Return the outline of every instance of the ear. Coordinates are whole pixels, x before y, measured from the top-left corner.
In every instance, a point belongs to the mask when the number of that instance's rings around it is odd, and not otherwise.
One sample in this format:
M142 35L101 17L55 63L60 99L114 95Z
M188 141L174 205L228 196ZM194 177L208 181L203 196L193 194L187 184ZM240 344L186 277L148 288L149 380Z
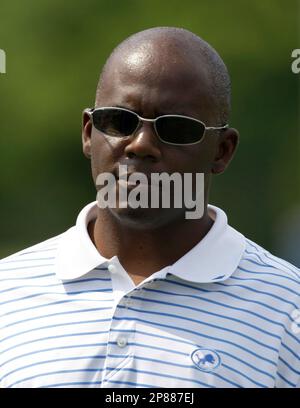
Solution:
M89 159L91 158L91 135L92 129L91 114L86 110L83 111L82 122L82 138L83 152L85 156Z
M239 132L233 128L229 128L221 132L217 144L217 148L215 157L214 161L212 165L212 174L220 174L224 172L232 159L237 148L239 141Z

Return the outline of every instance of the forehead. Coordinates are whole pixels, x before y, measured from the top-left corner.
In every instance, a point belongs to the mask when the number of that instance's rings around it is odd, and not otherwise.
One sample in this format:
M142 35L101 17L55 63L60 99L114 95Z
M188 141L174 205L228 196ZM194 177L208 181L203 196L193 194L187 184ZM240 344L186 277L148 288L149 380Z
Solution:
M209 76L206 65L193 57L189 58L175 53L160 52L156 49L142 48L113 59L109 64L102 79L102 85L97 104L102 106L117 105L127 107L146 115L173 113L202 116L207 116L211 112L213 105Z

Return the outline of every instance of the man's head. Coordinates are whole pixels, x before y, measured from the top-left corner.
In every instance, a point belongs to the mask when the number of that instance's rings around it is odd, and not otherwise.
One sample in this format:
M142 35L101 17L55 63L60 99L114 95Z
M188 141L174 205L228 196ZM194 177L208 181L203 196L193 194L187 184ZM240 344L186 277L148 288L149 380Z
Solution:
M224 63L212 47L196 35L184 29L163 27L146 30L133 35L116 47L108 59L102 71L97 88L95 106L100 107L108 106L125 108L133 111L145 118L154 118L161 115L174 114L189 116L204 122L206 126L221 126L227 123L230 110L230 79ZM85 113L83 133L83 153L92 160L92 170L94 182L100 173L109 172L116 174L116 169L119 164L127 164L130 172L139 171L148 176L152 173L205 173L205 203L207 203L211 175L222 173L230 162L238 142L238 132L231 128L224 130L207 130L204 139L198 144L187 146L175 146L166 144L159 140L151 123L146 122L132 135L122 138L105 135L92 127L90 119ZM123 210L119 209L111 212L122 221L139 225L157 226L177 220L182 217L184 209Z

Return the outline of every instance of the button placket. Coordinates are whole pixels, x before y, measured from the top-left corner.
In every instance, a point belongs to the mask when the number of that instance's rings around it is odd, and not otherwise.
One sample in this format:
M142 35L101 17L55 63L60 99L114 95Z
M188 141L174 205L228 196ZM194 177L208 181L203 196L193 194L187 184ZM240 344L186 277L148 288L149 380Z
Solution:
M143 286L136 288L133 284L126 272L114 259L109 263L108 267L113 283L113 289L115 291L115 301L110 328L108 335L107 353L103 375L103 388L107 385L112 377L117 378L122 372L122 367L131 367L131 361L133 360L135 352L136 322L135 316L139 313L134 309L139 309L140 301L134 298L135 296L140 297Z
M120 306L124 306L125 295L119 302L114 311L110 327L109 338L108 337L109 342L107 348L107 355L105 365L105 370L103 374L103 388L109 381L109 379L116 375L120 371L122 366L130 364L130 356L132 356L134 352L134 345L132 344L135 340L135 320L121 319L127 317L128 317L128 309Z

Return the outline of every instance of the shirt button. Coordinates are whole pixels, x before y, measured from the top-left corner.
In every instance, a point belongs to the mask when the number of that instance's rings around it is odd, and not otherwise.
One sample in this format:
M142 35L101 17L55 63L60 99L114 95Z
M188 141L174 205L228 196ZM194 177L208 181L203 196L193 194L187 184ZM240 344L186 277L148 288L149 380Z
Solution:
M125 337L121 337L117 339L117 343L120 348L124 348L127 344L127 339Z
M117 269L115 265L111 264L108 265L108 270L112 273L118 272L117 271Z
M129 298L128 298L126 299L125 299L124 303L126 308L131 307L129 306L133 306L133 300Z

